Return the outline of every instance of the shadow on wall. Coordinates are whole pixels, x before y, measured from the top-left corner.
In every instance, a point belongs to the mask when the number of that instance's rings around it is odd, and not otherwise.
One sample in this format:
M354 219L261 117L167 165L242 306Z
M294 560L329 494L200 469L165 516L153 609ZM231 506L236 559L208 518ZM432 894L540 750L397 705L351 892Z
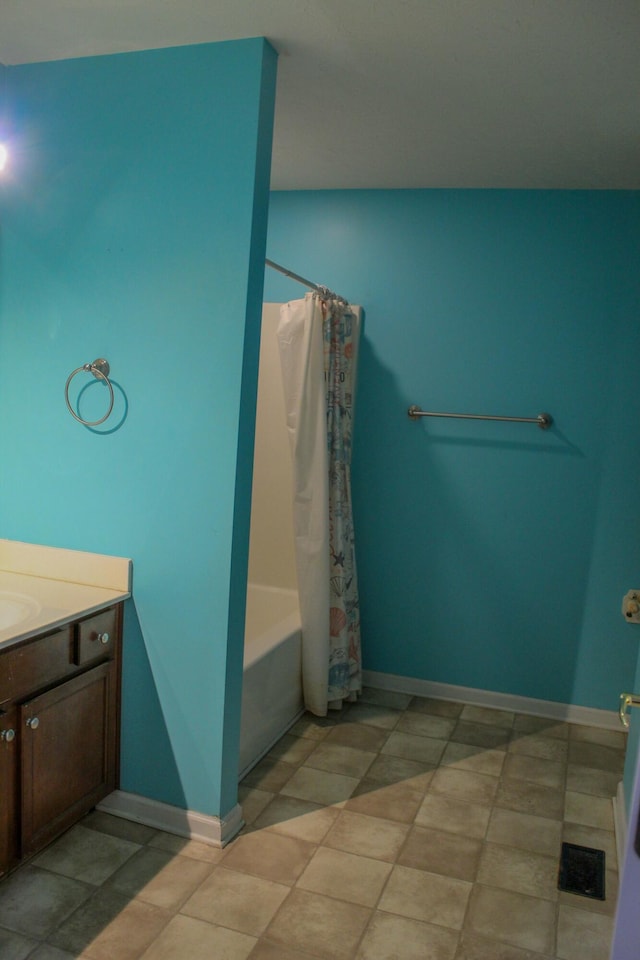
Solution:
M158 695L154 676L134 601L130 599L125 604L123 651L121 765L121 789L170 804L185 811L185 829L189 830L186 813L188 806Z
M82 416L85 421L95 418L96 423L84 422L85 427L92 433L100 435L109 435L115 433L123 426L128 414L129 405L127 396L120 383L111 377L109 378L113 392L113 402L109 408L109 399L103 395L106 391L104 385L96 381L84 385L78 394L75 411L77 416ZM92 417L83 415L81 411L81 403L88 394L90 389L92 394L100 394ZM101 424L100 421L102 417L106 418Z

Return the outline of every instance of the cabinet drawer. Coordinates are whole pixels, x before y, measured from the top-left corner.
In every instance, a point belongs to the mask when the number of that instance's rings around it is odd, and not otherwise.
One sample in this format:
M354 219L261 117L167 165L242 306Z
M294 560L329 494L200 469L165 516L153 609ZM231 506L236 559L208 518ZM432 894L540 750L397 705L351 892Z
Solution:
M0 702L18 700L65 678L74 670L71 626L67 626L44 637L38 638L3 652L0 657Z
M76 624L76 637L75 662L79 667L97 660L111 659L115 656L117 623L117 611L116 607L110 607Z

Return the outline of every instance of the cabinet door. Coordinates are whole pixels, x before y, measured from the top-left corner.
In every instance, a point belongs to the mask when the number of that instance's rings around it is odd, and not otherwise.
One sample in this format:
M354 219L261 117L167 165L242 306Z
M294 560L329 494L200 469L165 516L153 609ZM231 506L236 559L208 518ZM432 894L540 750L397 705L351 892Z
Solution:
M69 826L116 787L116 675L114 662L108 662L70 680L23 704L20 709L22 748L21 780L22 794L22 856L31 854Z
M6 712L0 709L0 877L13 865L18 856L16 830L18 801L18 765L17 710L10 709Z

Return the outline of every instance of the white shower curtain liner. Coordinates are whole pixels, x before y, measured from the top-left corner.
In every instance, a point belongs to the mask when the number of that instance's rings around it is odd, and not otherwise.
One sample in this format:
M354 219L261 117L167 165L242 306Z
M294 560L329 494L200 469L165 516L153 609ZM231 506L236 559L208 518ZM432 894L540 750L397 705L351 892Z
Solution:
M325 378L322 300L314 294L307 294L305 298L282 305L278 336L284 388L287 423L293 462L294 510L294 530L302 631L302 670L305 707L318 716L326 715L329 702L330 610L331 606L330 585L329 460L327 433L327 387ZM356 350L360 315L359 308L350 308L357 322L354 337Z

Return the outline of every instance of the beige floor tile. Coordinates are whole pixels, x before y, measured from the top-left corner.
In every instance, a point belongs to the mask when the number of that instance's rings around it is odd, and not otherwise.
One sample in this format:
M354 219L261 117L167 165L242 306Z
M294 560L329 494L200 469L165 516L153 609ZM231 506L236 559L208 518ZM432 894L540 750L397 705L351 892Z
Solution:
M50 873L28 864L0 883L0 926L29 937L44 939L95 892L94 887L57 874Z
M34 952L29 955L29 960L76 960L78 954L73 954L45 943L39 946ZM9 960L1 952L0 954L4 960Z
M515 753L509 753L505 760L503 776L507 778L523 780L557 789L564 789L566 767L564 763Z
M140 845L120 838L97 832L81 825L77 825L64 834L33 860L34 865L74 879L95 885L100 885L128 860L141 849Z
M402 866L394 866L378 906L379 910L459 930L462 926L472 885L471 883Z
M523 734L536 734L545 737L567 740L569 735L570 724L562 721L523 714L516 714L515 718L513 731L515 736Z
M346 776L360 778L364 776L367 770L376 757L376 753L334 743L328 739L318 744L306 760L305 767L321 770Z
M385 743L389 735L389 730L362 722L357 722L350 711L347 722L335 727L329 732L325 742L377 753ZM372 705L363 704L363 709L387 709L385 708L377 708ZM397 721L394 719L394 726Z
M561 960L604 960L608 957L613 928L613 921L611 917L589 912L583 910L561 905L559 910L557 948L557 957Z
M359 783L352 797L346 804L346 809L369 816L405 823L412 822L424 798L424 791L413 786L411 781L385 785L377 782L365 779Z
M571 741L580 741L593 743L623 751L626 749L627 739L627 733L621 730L606 729L587 725L575 724L570 725L570 737Z
M411 695L368 687L363 687L360 701L390 707L401 710L405 710L412 699Z
M222 848L217 847L201 842L158 831L155 837L150 840L147 846L153 849L158 849L173 854L207 863L216 864L222 857L224 852Z
M562 840L562 821L495 807L492 812L487 834L487 841L559 858Z
M567 790L598 796L612 798L616 796L618 785L621 778L619 774L573 764L568 764L566 785Z
M477 877L479 883L553 901L557 900L558 858L486 842L482 852Z
M610 804L622 772L625 734L448 701L366 688L360 700L322 719L305 714L240 784L239 795L247 825L243 834L223 850L94 811L55 844L0 885L0 956L5 960L143 960L212 960L577 960L605 960L617 895L616 853ZM556 891L561 839L606 851L606 901L598 901ZM556 952L556 910L561 918Z
M172 917L170 913L151 904L138 900L131 900L116 891L102 888L48 939L53 944L78 956L88 957L92 960L138 960L140 955L159 934Z
M408 918L378 912L373 918L366 932L356 956L356 960L454 960L458 936L455 931L431 924L427 924Z
M456 720L440 717L418 712L405 711L395 728L398 731L447 741L455 726Z
M436 766L440 761L446 745L446 741L412 734L393 731L383 747L381 753L400 757Z
M219 867L197 890L182 907L181 913L210 923L227 927L252 936L258 937L262 934L290 891L291 887L261 878Z
M239 786L238 797L239 804L241 805L243 818L246 824L252 824L260 814L276 795L275 793L247 786L244 783Z
M200 920L178 915L174 917L150 947L144 953L141 960L176 960L180 958L191 960L247 960L256 942L255 938L229 929L209 924Z
M387 731L393 729L402 715L402 711L388 706L362 702L351 705L346 719L348 723L355 722L380 728Z
M370 909L351 903L347 903L296 888L291 893L270 924L265 935L267 940L291 949L303 951L313 949L313 955L330 960L350 960L369 920L371 913Z
M319 718L315 717L310 714L305 714L290 728L289 733L294 736L307 738L320 741L324 739L334 724L334 722L325 718Z
M290 948L261 939L256 945L250 956L250 960L314 960L313 956L306 952Z
M481 840L485 835L491 812L490 806L469 803L441 795L428 793L425 798L415 818L416 825L438 829Z
M33 951L38 942L21 934L19 934L8 930L0 929L0 956L5 960L24 960Z
M407 837L409 829L408 825L376 817L371 817L344 809L340 814L324 839L324 846L350 853L390 862L395 861Z
M527 896L514 892L483 886L476 883L472 893L465 927L467 932L548 956L553 952L555 940L556 906L554 902Z
M226 848L222 863L226 868L250 874L288 885L294 884L305 868L315 850L314 844L292 837L281 835L269 830L260 830L240 836Z
M386 784L391 784L420 778L420 789L424 784L424 791L428 788L435 766L404 758L380 754L367 771L367 779Z
M473 882L475 879L482 849L482 841L425 827L413 826L397 862L402 865L467 881Z
M464 932L461 936L458 951L455 956L455 960L551 960L542 955L507 944Z
M141 845L149 842L158 831L141 823L127 820L94 809L80 821L80 825L87 828Z
M269 758L279 761L283 761L293 766L297 766L304 762L310 753L315 749L315 745L313 741L303 737L297 737L286 733L271 749L268 754Z
M340 813L340 808L322 805L288 796L278 795L255 820L255 829L268 828L276 832L317 844L322 841Z
M297 884L298 889L335 897L344 902L354 903L367 907L373 907L378 900L388 876L392 868L392 864L338 850L320 847L309 863Z
M514 712L468 704L463 707L461 715L462 720L474 723L482 723L497 727L502 727L508 730L512 728L515 716Z
M613 813L613 806L610 799L605 797L589 796L585 794L567 791L564 818L567 821L610 831L614 830Z
M213 870L213 863L175 855L165 851L148 847L142 849L123 866L110 880L106 886L126 896L133 897L170 911L176 911Z
M444 794L454 798L487 805L491 804L495 795L499 782L498 778L449 767L440 767L435 773L431 782L430 793Z
M506 756L505 751L489 749L468 744L449 742L446 747L442 758L441 765L497 777L501 775Z
M503 727L463 720L459 720L451 736L452 742L459 742L491 749L506 748L510 738L510 731Z
M568 756L569 763L602 770L622 775L624 766L624 751L584 741L570 740Z
M359 778L319 770L306 766L297 769L291 778L280 792L283 795L327 805L341 803L350 797L358 785Z
M529 734L514 737L508 747L510 753L517 754L539 759L565 763L568 755L568 747L566 742L558 738L548 737L537 734Z
M265 757L244 777L242 782L243 786L257 788L263 791L278 793L295 772L297 768L293 765L270 757Z
M502 778L499 784L494 803L498 807L553 819L562 820L564 812L564 792L549 787L524 781Z
M465 704L458 702L426 697L414 696L410 702L408 709L412 711L450 718L458 718L462 712Z

